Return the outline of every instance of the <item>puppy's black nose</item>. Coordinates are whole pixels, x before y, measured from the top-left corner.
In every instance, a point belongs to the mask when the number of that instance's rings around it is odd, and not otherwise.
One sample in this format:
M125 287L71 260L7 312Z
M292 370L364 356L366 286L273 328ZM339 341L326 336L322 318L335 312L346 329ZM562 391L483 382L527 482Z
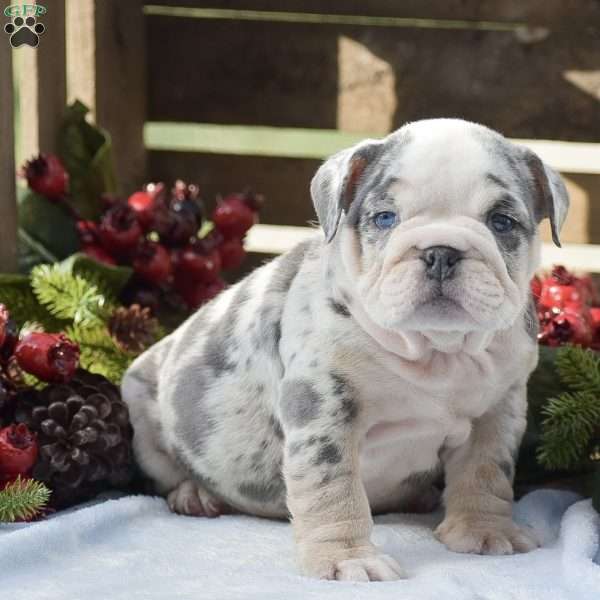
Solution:
M421 258L425 263L425 273L428 278L435 279L440 282L453 276L456 264L462 259L462 252L454 248L446 246L434 246L424 250Z

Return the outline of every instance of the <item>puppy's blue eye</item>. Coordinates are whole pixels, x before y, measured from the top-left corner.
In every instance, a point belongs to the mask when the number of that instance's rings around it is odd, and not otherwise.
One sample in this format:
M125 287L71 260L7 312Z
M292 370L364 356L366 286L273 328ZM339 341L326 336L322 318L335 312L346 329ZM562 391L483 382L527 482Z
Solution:
M393 227L397 224L398 220L397 214L391 211L384 211L374 215L373 220L377 228L382 229L389 229Z
M517 222L512 218L504 214L500 213L493 213L490 220L492 228L498 233L507 233L513 230Z

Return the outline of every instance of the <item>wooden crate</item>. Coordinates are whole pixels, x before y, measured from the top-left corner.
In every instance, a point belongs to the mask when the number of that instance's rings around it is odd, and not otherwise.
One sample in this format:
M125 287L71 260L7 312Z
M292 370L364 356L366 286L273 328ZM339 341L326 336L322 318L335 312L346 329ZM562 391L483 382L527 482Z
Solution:
M320 161L328 154L368 135L382 135L408 121L424 117L455 116L480 121L530 145L565 176L573 204L563 238L571 246L557 253L545 247L544 262L562 261L576 268L600 271L600 256L590 243L600 243L600 77L596 59L600 54L600 5L594 0L515 0L497 1L451 0L389 2L385 0L127 0L45 0L51 22L39 48L21 57L38 71L17 85L35 115L23 125L28 154L38 147L50 151L61 99L79 97L92 106L94 118L112 133L119 178L126 193L146 179L172 181L176 176L199 183L207 198L251 185L269 197L262 218L267 227L255 229L249 239L249 248L256 252L279 253L306 230L272 229L279 226L302 227L314 217L307 186ZM0 216L1 237L0 258L10 267L14 228L14 203L4 204ZM0 175L2 198L14 198L11 170ZM6 47L0 57L0 77L10 65ZM2 110L3 130L11 118Z

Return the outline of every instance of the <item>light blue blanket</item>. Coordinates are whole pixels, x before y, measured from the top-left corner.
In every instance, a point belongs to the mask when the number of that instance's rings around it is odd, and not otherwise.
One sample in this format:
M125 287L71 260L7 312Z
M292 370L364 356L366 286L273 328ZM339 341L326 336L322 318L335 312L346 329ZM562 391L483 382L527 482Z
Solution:
M376 518L374 541L398 559L409 572L409 579L386 583L347 583L320 581L300 577L294 564L292 534L290 524L242 516L226 516L212 520L172 515L161 498L129 496L82 507L59 514L43 522L0 526L0 597L13 600L222 600L248 599L265 600L358 599L429 600L600 600L600 519L589 502L567 492L540 490L527 495L514 507L517 520L533 526L544 544L540 549L525 555L493 557L452 554L431 536L439 515L387 515Z

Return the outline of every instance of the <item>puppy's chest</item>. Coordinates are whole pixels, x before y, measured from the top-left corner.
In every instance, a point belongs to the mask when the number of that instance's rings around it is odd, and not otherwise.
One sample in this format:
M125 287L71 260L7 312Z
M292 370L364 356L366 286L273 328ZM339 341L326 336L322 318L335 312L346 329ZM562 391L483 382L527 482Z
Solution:
M472 420L484 413L491 403L490 394L474 385L471 391L447 389L444 393L433 394L393 380L374 390L372 385L370 393L363 398L367 414L367 422L360 450L362 476L370 501L379 500L402 493L402 482L414 474L432 471L438 467L440 450L445 447L457 447L464 443L470 435Z

